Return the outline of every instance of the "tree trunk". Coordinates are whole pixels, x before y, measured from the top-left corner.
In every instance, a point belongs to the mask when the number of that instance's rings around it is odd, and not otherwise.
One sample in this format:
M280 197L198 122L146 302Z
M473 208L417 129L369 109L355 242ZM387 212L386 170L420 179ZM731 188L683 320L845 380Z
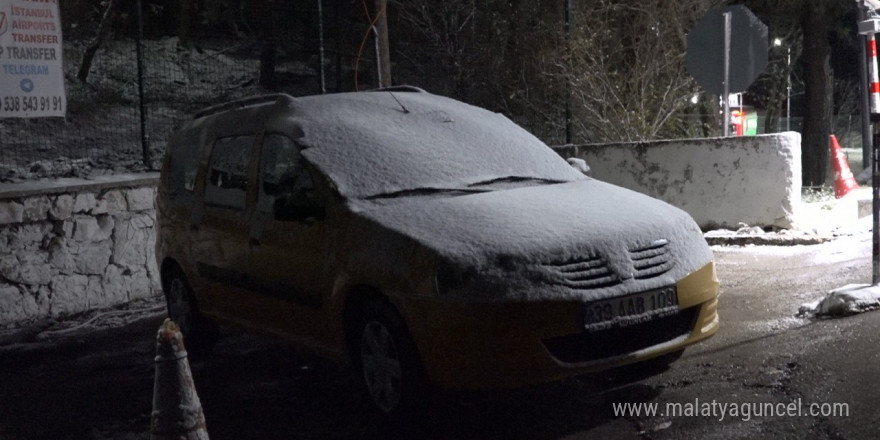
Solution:
M178 25L178 48L183 49L188 49L191 45L191 28L192 6L191 7L192 0L179 0L178 3L179 8Z
M97 51L108 36L117 12L119 0L110 0L108 3L98 27L95 37L90 44L84 51L83 58L77 75L77 79L82 82L86 82L94 57Z
M802 55L804 72L803 76L805 85L803 126L802 133L802 167L803 185L808 186L822 186L826 180L826 173L829 161L829 139L832 123L832 84L830 66L830 45L828 39L830 26L827 7L824 0L807 0L804 4L801 20L803 31L804 51Z
M277 87L277 76L276 72L277 52L277 44L271 40L264 40L262 46L260 60L260 73L259 84L264 88L268 90L275 91Z
M379 87L390 87L392 83L390 55L389 40L387 17L387 0L376 0L374 11L375 22L377 62Z

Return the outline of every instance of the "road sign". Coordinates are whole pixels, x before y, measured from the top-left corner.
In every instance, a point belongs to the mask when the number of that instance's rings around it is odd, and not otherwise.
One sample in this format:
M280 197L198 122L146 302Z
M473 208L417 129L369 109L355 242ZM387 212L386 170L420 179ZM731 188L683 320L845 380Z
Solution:
M728 11L731 15L729 93L744 92L748 87L766 67L768 56L768 29L747 7L740 5L735 5L721 8L715 8L706 13L687 36L687 51L686 58L688 71L706 91L721 96L724 92L723 82L724 72L724 14Z

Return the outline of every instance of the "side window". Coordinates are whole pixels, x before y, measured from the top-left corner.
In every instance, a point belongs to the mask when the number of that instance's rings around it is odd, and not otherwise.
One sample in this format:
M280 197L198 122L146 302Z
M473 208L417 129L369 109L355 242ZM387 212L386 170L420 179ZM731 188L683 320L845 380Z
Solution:
M207 181L205 187L205 203L209 205L225 207L236 209L244 209L246 202L249 158L254 141L254 135L221 138L216 141L212 151L207 174Z
M201 148L199 133L195 131L191 131L183 135L179 142L175 142L169 153L168 184L169 194L173 196L190 195L194 189L199 162L199 155Z
M266 134L263 141L261 164L260 192L258 205L258 209L273 214L276 219L289 219L307 215L314 206L312 199L314 184L308 171L304 168L302 159L299 149L291 139L286 136L277 134Z

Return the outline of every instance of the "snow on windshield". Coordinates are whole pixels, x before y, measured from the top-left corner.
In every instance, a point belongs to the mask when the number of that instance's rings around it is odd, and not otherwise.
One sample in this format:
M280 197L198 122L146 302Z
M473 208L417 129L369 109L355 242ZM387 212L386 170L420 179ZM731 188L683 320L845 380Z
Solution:
M538 139L502 115L447 98L422 92L383 92L378 91L327 95L298 98L294 107L295 117L303 130L303 137L297 141L306 148L302 154L331 178L341 193L349 197L359 198L423 188L463 188L472 183L513 176L563 181L581 180L586 178Z

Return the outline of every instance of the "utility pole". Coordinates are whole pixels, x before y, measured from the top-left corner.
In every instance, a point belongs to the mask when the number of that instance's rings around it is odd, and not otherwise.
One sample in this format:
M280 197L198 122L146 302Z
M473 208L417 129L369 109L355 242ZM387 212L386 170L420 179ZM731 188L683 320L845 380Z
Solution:
M376 44L376 53L379 87L389 87L392 85L390 55L387 19L387 0L375 0L375 24L373 28Z
M572 85L570 80L566 80L565 125L566 144L572 144L573 136L572 111ZM571 53L571 0L565 0L565 7L564 20L567 49L570 57Z
M862 169L866 169L872 166L871 158L872 152L872 130L870 116L871 111L870 102L870 96L868 88L869 83L867 77L867 34L860 33L858 37L860 49L859 63L860 85L861 122L862 138L862 150L863 156L862 165ZM868 19L866 11L866 7L863 0L857 0L856 5L858 21L861 23Z
M323 15L322 0L317 0L318 30L319 52L319 70L320 90L321 94L326 94L326 83L325 60L325 50L324 35L323 22L324 18Z
M723 12L723 37L722 58L723 62L722 69L722 89L723 87L722 100L723 118L722 133L723 137L728 137L730 129L730 110L729 106L730 86L730 54L731 32L731 26L732 14L729 12Z
M868 55L866 80L862 85L864 89L869 91L870 122L872 123L872 208L873 218L872 251L872 287L880 286L880 157L880 106L880 75L878 75L878 65L876 40L875 36L880 30L880 18L876 18L877 2L873 1L871 5L872 12L871 17L858 23L859 34L866 36L867 46L865 51Z

